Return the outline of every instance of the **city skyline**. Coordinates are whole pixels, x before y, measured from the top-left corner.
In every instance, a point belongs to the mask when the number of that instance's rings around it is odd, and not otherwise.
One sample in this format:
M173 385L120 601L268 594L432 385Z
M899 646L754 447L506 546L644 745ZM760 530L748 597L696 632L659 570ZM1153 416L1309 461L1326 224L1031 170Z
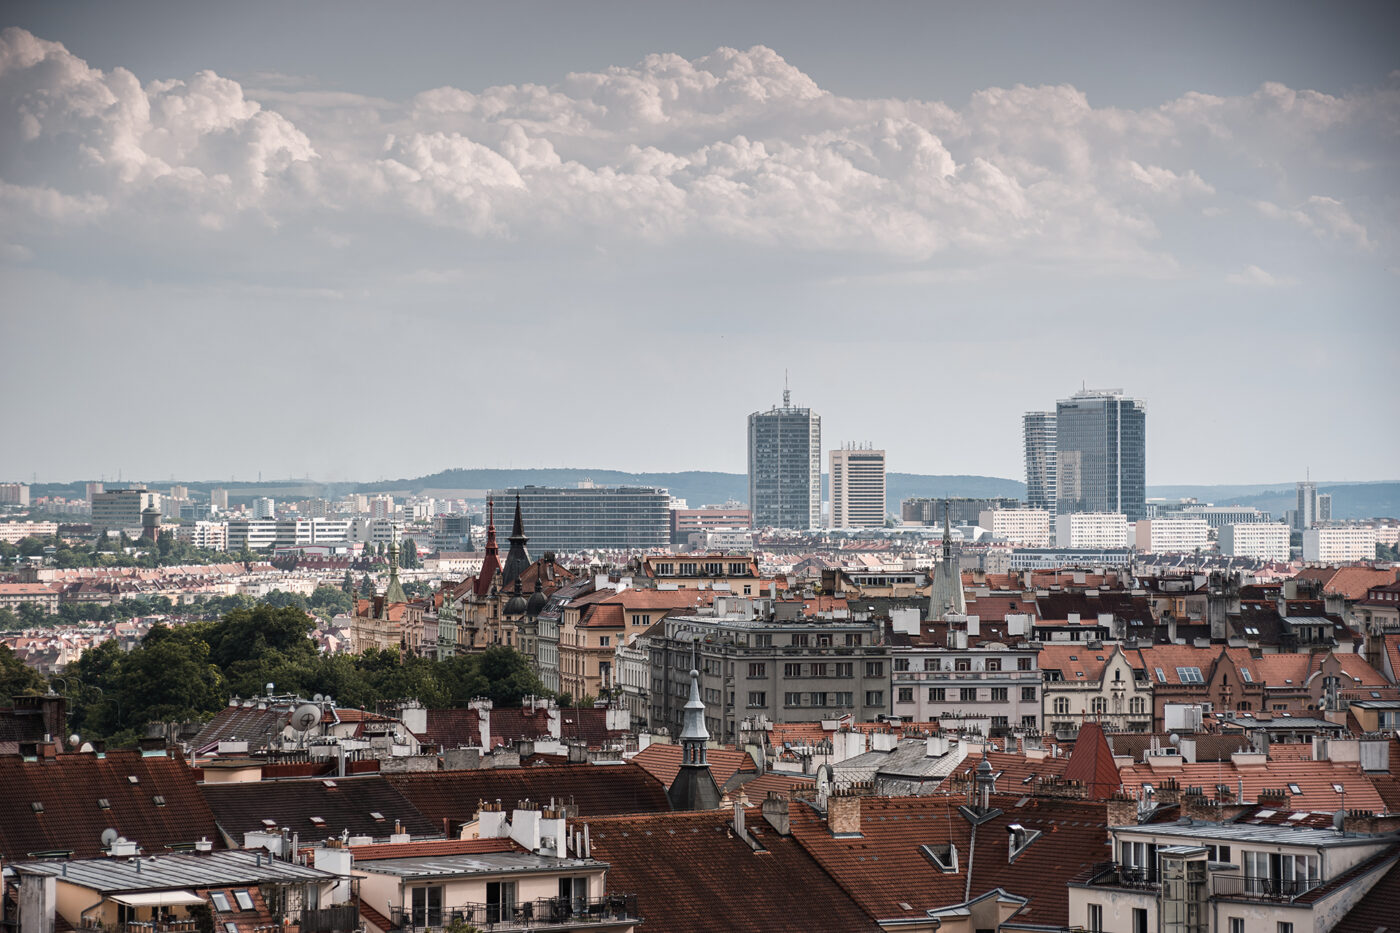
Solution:
M27 413L27 438L0 451L0 476L11 478L310 476L329 481L425 475L454 465L744 471L737 419L778 394L783 371L832 436L874 439L896 472L1022 477L1021 415L1084 384L1120 386L1153 408L1146 474L1156 483L1276 483L1311 474L1330 482L1394 480L1400 442L1370 430L1397 412L1389 374L1400 370L1400 225L1395 214L1400 75L1393 4L1281 5L1267 16L1205 4L875 7L622 4L592 10L410 5L392 16L372 6L311 3L172 10L159 4L8 4L0 44L0 276L8 301L0 320L13 412ZM561 408L625 427L557 436ZM443 431L445 412L468 410L470 430ZM675 398L701 390L707 401L679 416ZM385 433L434 439L411 446L375 442Z

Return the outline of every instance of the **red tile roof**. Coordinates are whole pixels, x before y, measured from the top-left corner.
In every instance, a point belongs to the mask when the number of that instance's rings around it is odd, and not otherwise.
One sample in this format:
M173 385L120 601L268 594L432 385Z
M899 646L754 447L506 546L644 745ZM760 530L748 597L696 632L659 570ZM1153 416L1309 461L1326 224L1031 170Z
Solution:
M401 843L391 843L350 846L350 850L356 861L424 857L448 855L520 851L521 847L509 838L480 838L464 840L458 839Z
M552 799L576 805L579 817L670 811L665 786L639 766L631 763L598 765L580 763L543 766L385 775L387 779L422 813L436 825L471 822L475 817L481 800L498 800L511 804L527 799L542 803Z
M1104 737L1103 730L1099 724L1093 721L1082 723L1064 773L1064 778L1084 784L1091 799L1101 800L1109 797L1119 790L1120 779L1113 755Z
M91 753L65 754L28 762L17 756L0 756L0 784L7 792L0 796L0 851L11 859L42 851L72 851L77 859L101 856L101 834L110 826L148 852L157 852L170 845L194 843L202 838L217 842L220 838L213 813L199 792L193 773L182 760L161 756L145 757L137 750L114 750L101 757ZM35 811L34 803L42 804L42 812ZM102 808L99 800L106 800L110 807Z
M1350 600L1363 600L1370 588L1395 583L1400 577L1400 573L1395 568L1384 570L1361 566L1345 566L1343 567L1315 567L1305 568L1296 575L1295 579L1313 580L1323 584L1323 593L1341 595Z
M588 822L593 857L608 862L607 891L638 896L643 929L683 933L707 933L718 930L746 933L794 928L816 931L876 931L880 928L793 838L780 836L764 821L758 808L746 810L746 829L761 848L756 850L732 832L733 810L608 818Z
M632 758L633 762L646 770L669 788L680 771L682 750L680 745L653 743ZM712 775L717 785L723 788L736 773L742 771L758 772L757 765L748 752L729 748L712 748L705 751Z
M393 833L396 822L403 825L403 831L418 835L444 834L441 821L427 819L381 774L349 777L300 779L238 783L203 784L201 789L222 828L240 843L247 832L268 830L268 819L274 827L287 827L300 833L303 839L327 838L347 831L352 835L365 835L382 838Z
M1143 783L1156 783L1166 776L1173 777L1182 787L1199 786L1212 797L1217 784L1225 784L1234 795L1242 784L1245 802L1254 802L1261 791L1287 788L1289 784L1296 784L1303 793L1289 796L1289 806L1294 810L1317 810L1334 811L1342 804L1342 797L1333 790L1333 783L1345 786L1345 807L1385 812L1389 810L1369 776L1361 772L1357 763L1339 763L1327 761L1271 760L1263 765L1242 767L1230 762L1209 762L1183 763L1180 767L1156 771L1146 764L1134 764L1119 771L1125 787L1138 788Z

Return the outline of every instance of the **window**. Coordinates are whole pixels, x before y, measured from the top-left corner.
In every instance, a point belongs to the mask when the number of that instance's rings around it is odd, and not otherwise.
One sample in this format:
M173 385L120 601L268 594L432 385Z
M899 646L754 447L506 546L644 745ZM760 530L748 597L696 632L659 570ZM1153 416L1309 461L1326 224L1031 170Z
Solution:
M1199 667L1176 667L1179 681L1184 684L1200 684L1205 682Z
M1166 681L1165 673L1161 667L1155 667L1154 669L1157 679L1159 683L1165 683Z
M603 635L599 639L599 647L610 647L610 636Z
M1004 730L1009 728L1009 718L1005 716L997 716L995 715L991 717L991 727L995 730Z
M240 910L245 911L249 911L254 909L254 903L247 889L239 889L233 891L234 898Z
M225 913L231 912L231 905L226 893L219 891L211 892L211 899L217 911Z
M1277 921L1277 933L1293 933L1294 926L1292 922L1282 921Z
M795 647L807 647L809 644L809 635L805 633L800 633L791 635L790 644Z
M828 677L828 664L824 663L814 663L810 665L810 671L809 676L814 677Z
M1065 697L1056 697L1053 704L1054 713L1058 715L1067 715L1069 712L1069 699Z
M865 675L867 678L884 676L884 667L883 662L877 661L866 662L865 669Z
M1038 730L1038 717L1034 715L1024 715L1021 722L1023 728L1030 730Z
M772 647L772 633L760 633L753 636L753 643L755 647L762 647L767 648Z
M748 678L766 678L766 664L761 662L748 664Z
M954 660L954 671L969 671L971 668L971 663L969 658L958 658Z
M649 621L649 616L638 614L633 614L631 618L632 625L637 626L646 625Z
M835 702L838 707L848 708L853 706L853 696L852 692L841 692L839 691L835 693Z
M893 662L894 665L893 670L896 672L906 672L910 670L910 662L908 658L895 658Z
M839 662L835 664L836 670L836 676L839 678L849 678L853 677L853 662Z
M937 658L930 658L925 660L925 670L930 671L941 671L941 659Z
M1017 665L1017 671L1030 671L1032 668L1032 659L1027 657L1018 658Z
M1155 843L1124 841L1121 845L1121 863L1128 874L1136 880L1155 883L1157 879L1157 847Z
M561 900L570 904L574 913L581 913L585 905L588 896L587 883L587 877L560 877L559 882L559 896Z
M1008 702L1009 688L999 687L1001 688L991 688L991 702Z
M930 687L928 690L928 702L933 703L941 703L946 702L946 689L941 687Z
M974 688L960 688L960 700L963 702L977 702L977 688L973 687Z
M783 675L786 678L800 678L802 675L802 665L799 663L785 663Z
M1093 697L1091 703L1091 713L1101 715L1106 713L1107 704L1105 698L1101 697Z
M883 691L866 691L865 696L865 702L866 706L875 707L883 707L884 703L883 696Z
M1148 921L1147 910L1144 908L1133 908L1132 913L1132 933L1148 933Z
M748 699L747 706L751 708L757 707L759 708L766 707L766 692L762 691L752 691L748 693Z
M1023 687L1021 691L1021 697L1023 701L1032 702L1036 700L1036 687Z
M863 642L863 636L859 633L847 633L845 636L845 646L852 647L861 646Z
M897 702L902 703L913 703L913 687L900 687L898 690Z
M486 919L488 924L493 924L515 920L516 910L516 882L487 882L487 890Z
M1092 903L1087 905L1087 928L1090 933L1103 933L1103 910L1102 905Z
M1134 715L1141 715L1145 713L1145 699L1142 697L1132 697L1129 704L1130 713Z
M800 707L802 704L802 692L786 692L784 695L784 705L787 707Z
M1001 671L1001 663L1000 659L988 659L984 668L988 671L997 672Z
M810 705L814 707L826 707L828 704L828 694L823 691L815 691L810 694Z
M1229 917L1229 933L1244 933L1244 919L1240 917Z

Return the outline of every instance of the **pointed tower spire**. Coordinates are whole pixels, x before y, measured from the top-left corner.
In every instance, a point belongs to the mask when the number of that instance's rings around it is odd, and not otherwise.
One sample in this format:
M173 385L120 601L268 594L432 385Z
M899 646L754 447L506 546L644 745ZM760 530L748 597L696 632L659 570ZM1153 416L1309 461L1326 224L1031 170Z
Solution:
M523 520L520 496L516 495L514 521L510 538L510 548L502 571L503 583L508 586L513 582L518 581L529 567L530 561L526 545L528 541L523 528Z
M705 722L706 707L701 697L698 669L693 665L690 674L691 682L689 698L684 708L682 733L680 737L682 749L681 769L668 790L668 797L674 810L695 810L714 809L720 805L720 793L706 758L706 744L710 737Z
M948 561L952 555L952 545L950 527L950 500L944 499L944 526L942 542L942 556L944 561Z
M389 568L390 574L389 582L384 595L383 605L386 613L389 605L395 603L405 603L409 601L398 578L399 550L397 538L391 538L388 549Z
M477 576L474 586L474 591L477 596L482 597L488 595L496 574L500 569L496 532L494 524L494 509L493 500L488 496L488 520L486 544L482 567Z

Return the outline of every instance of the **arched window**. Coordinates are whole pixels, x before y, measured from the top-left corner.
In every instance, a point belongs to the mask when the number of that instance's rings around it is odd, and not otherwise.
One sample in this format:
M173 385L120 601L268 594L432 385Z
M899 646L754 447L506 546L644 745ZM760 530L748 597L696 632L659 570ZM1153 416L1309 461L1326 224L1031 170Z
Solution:
M1054 712L1058 715L1067 715L1069 712L1069 700L1065 697L1057 697L1054 702Z
M1091 704L1091 712L1095 714L1104 714L1106 711L1106 700L1102 697L1093 697Z

